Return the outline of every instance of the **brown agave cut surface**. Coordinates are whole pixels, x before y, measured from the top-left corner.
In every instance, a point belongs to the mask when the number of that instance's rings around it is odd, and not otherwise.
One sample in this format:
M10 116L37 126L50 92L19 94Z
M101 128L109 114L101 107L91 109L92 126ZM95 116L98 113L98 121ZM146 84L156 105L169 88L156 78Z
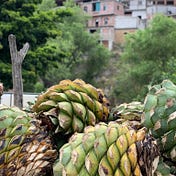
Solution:
M57 152L53 148L52 142L45 129L40 127L40 122L37 120L32 118L25 112L21 110L16 107L8 107L0 104L0 176L43 176L47 175L48 176L52 175L52 164L55 160L57 156Z

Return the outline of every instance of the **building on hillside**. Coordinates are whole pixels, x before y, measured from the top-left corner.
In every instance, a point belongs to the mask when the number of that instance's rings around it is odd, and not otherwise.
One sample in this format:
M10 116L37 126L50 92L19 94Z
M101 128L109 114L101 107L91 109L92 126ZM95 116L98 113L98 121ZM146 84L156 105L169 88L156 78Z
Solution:
M152 19L152 18L155 14L160 13L164 14L168 16L175 16L176 14L176 0L162 0L158 1L152 1L150 5L148 3L146 10L147 14L147 18L148 20L151 19Z
M114 25L115 30L113 31L115 31L114 36L114 43L119 44L123 44L125 40L125 35L129 33L133 33L137 30L140 29L144 29L145 27L141 21L142 20L137 17L127 16L116 16L115 23L115 27Z
M114 42L118 44L123 44L125 39L125 35L128 33L132 33L139 29L143 29L146 28L147 22L146 18L147 18L146 8L146 4L147 0L123 0L121 1L124 5L124 10L125 8L124 15L122 16L116 16L115 24L114 29L115 27L115 40Z
M122 0L121 2L125 3L125 9L124 16L116 16L115 29L115 41L113 42L123 44L124 42L124 36L128 33L134 32L139 29L144 29L147 27L148 23L153 17L155 15L159 13L175 18L176 18L176 0Z
M114 43L121 44L124 42L124 36L128 33L134 32L139 29L144 29L147 25L149 20L152 19L155 14L160 13L164 14L169 16L176 17L176 0L76 0L76 3L87 13L92 17L87 23L87 27L90 33L99 32L100 36L100 42L102 43L111 50Z
M88 22L87 26L90 33L99 32L100 36L100 42L104 44L106 46L111 50L113 46L115 29L114 28L116 15L117 16L121 15L120 16L124 15L124 5L116 0L83 0L78 2L77 2L83 10L87 13L92 17Z
M130 9L131 0L77 0L76 3L87 13L92 17L87 23L87 27L90 32L90 33L99 32L100 36L100 42L106 46L110 51L113 47L113 43L122 44L124 41L124 35L125 35L130 32L133 32L139 29L145 28L145 16L140 17L141 13L139 12L140 15L135 14L137 15L132 16L132 9ZM141 9L144 9L143 5Z
M154 5L172 5L176 6L176 0L147 0L149 1Z
M176 0L130 0L128 12L129 11L131 12L131 16L136 17L142 18L140 19L147 21L145 20L150 20L155 14L159 13L167 15L172 15L176 14Z
M115 42L119 43L123 43L124 41L124 35L125 35L130 32L134 32L139 29L144 29L147 27L148 23L153 17L155 15L159 13L162 14L175 18L176 18L176 0L124 0L127 5L126 6L124 16L122 17L117 16L116 18L115 29Z

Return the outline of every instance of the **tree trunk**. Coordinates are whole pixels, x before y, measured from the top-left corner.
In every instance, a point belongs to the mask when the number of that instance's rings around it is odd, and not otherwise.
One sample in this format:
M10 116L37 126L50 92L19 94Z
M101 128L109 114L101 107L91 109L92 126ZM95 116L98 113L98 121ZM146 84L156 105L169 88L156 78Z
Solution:
M16 39L15 35L11 34L10 34L8 38L9 42L10 51L12 66L12 76L13 82L14 100L14 105L20 108L23 108L23 90L22 73L22 63L26 55L29 48L29 44L27 42L20 51L17 51Z

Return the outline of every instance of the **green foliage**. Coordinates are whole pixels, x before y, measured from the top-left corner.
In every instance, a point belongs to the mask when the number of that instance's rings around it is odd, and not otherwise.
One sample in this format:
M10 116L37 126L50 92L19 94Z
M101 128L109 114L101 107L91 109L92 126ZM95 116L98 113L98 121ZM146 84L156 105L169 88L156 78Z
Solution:
M34 92L38 93L42 93L40 92L44 91L44 86L43 82L37 82L34 86Z
M55 1L47 0L42 0L42 3L38 5L38 10L41 11L46 11L51 9L57 7L57 5Z
M34 71L26 70L23 69L23 70L22 74L25 79L23 79L23 82L24 86L23 87L26 92L34 91L34 86L33 86L37 80L37 75Z
M4 82L3 83L5 90L8 90L8 86L6 85L12 84L11 75L12 77L12 71L11 64L2 62L0 60L0 82Z
M64 64L59 64L61 63L57 64L54 67L52 66L49 67L48 72L46 72L45 77L44 75L43 79L47 87L50 86L54 85L60 83L58 82L66 78L68 79L72 79L72 75L69 67L65 67L67 66Z
M101 45L99 45L96 47L91 47L90 51L90 55L88 57L85 61L85 66L83 67L87 69L86 70L83 75L83 79L89 81L87 82L91 82L93 84L97 84L93 81L95 81L95 77L96 78L101 74L103 70L107 69L106 67L110 57L111 57L111 53L105 48ZM96 46L96 45L97 44L93 45L91 46Z
M67 65L71 70L74 75L73 78L74 79L78 77L85 80L87 82L93 83L95 78L99 75L100 75L107 63L111 55L107 48L100 44L98 42L99 35L95 33L96 34L90 34L86 28L86 23L87 21L90 17L82 11L79 7L75 5L74 1L70 0L64 3L65 7L72 10L72 16L68 16L64 17L63 22L63 23L59 25L59 29L63 32L62 35L63 41L70 41L70 54L69 61Z
M90 80L90 81L96 76L101 73L101 68L103 68L110 55L108 51L102 46L97 43L98 36L91 35L86 28L86 24L88 17L72 0L66 1L63 7L57 8L54 0L32 0L26 1L18 0L14 1L9 0L5 1L2 1L0 5L0 37L1 41L0 46L0 64L7 65L0 69L1 80L7 89L12 88L11 72L9 76L9 70L11 71L10 65L11 63L8 42L8 35L12 33L16 36L18 49L21 49L24 43L28 42L30 44L30 48L23 62L22 69L23 67L23 75L24 91L35 91L34 85L40 80L42 80L45 87L48 87L56 83L62 79L73 79L79 76L81 78L85 78L85 81ZM102 67L99 67L100 63Z
M124 51L121 57L119 64L119 74L117 78L117 83L116 94L119 101L123 101L142 100L147 91L148 85L153 84L160 82L164 79L171 79L172 81L176 81L176 74L174 66L175 65L176 53L175 47L176 45L176 22L174 19L167 17L163 15L156 15L149 25L145 30L138 30L136 33L127 35Z
M165 79L169 79L176 83L176 70L175 72L176 64L176 56L174 56L170 58L166 64L166 68L167 72L165 72L163 71L162 75L163 81Z
M65 10L60 11L56 8L44 11L42 8L44 5L40 4L42 0L32 0L26 1L18 0L14 1L9 0L5 1L2 1L0 5L0 12L1 10L0 19L0 37L1 41L0 48L0 64L10 64L11 62L9 49L8 38L9 34L13 34L16 36L18 49L21 49L24 43L28 42L30 45L30 50L27 54L22 65L23 69L24 91L33 91L33 85L37 80L38 72L44 74L47 70L42 68L46 68L46 67L50 61L50 57L52 53L48 52L48 49L44 49L48 47L46 44L48 38L54 38L60 35L60 33L55 24L61 21L61 17L68 15L71 13ZM3 71L0 70L1 80L4 84L7 89L12 88L12 77L8 73L9 67L3 67ZM36 5L40 5L40 9L38 6ZM45 4L46 1L42 2Z

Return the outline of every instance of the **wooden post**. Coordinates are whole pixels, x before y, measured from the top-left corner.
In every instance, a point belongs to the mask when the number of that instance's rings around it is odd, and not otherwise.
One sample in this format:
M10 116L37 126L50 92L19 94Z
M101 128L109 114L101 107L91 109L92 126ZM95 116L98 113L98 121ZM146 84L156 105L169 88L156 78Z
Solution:
M14 105L20 108L23 108L23 90L22 73L22 63L26 55L29 48L29 44L28 43L24 44L23 48L18 51L17 50L16 38L15 35L11 34L8 36L10 51L12 66L12 76L13 82L14 100Z
M0 105L1 103L1 96L3 95L3 91L4 87L3 88L3 83L0 83Z

